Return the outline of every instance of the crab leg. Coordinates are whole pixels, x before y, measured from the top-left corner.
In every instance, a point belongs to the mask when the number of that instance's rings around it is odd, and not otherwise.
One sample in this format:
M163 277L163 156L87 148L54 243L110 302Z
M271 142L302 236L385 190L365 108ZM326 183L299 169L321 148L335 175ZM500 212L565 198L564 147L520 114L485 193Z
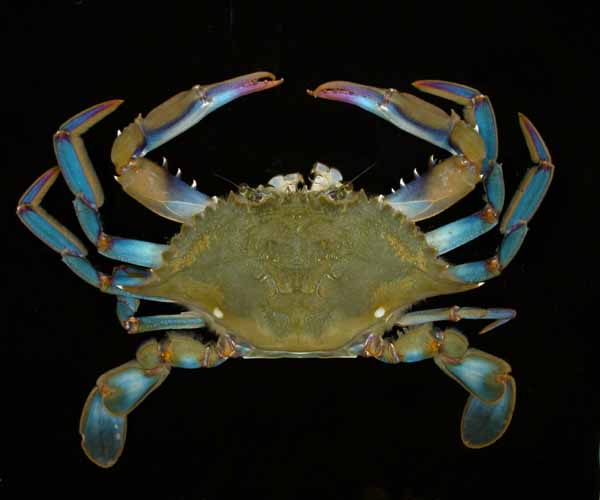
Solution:
M64 178L75 197L74 204L79 221L86 235L98 249L101 254L117 260L147 267L157 267L162 263L161 255L167 246L143 241L114 237L104 233L98 209L103 205L104 196L81 136L87 130L116 109L123 101L113 100L89 108L66 121L54 136L55 153Z
M449 115L439 108L411 94L397 92L395 89L383 89L350 82L336 81L323 84L308 93L316 97L347 102L354 104L383 118L400 128L448 151L455 155L431 167L426 173L385 198L386 202L412 220L420 220L431 217L444 210L472 191L481 178L482 165L486 158L486 147L484 141L476 131L472 125L462 120L454 113Z
M463 414L461 426L461 434L463 442L467 447L478 448L490 445L502 436L510 424L515 405L516 394L515 381L510 374L511 366L501 359L476 349L469 348L467 338L454 329L434 330L431 322L411 329L394 340L386 339L373 335L368 338L364 346L363 355L370 356L388 363L415 362L431 357L441 370L456 381L470 393Z
M146 154L193 126L208 114L235 99L244 95L271 88L281 84L283 80L276 80L273 74L266 72L257 72L221 82L204 86L198 85L187 91L180 92L154 109L145 118L139 117L124 129L114 142L111 157L118 175L117 180L126 192L145 206L159 215L178 222L189 222L193 216L203 211L210 201L209 197L186 184L176 176L171 175L167 169L143 158Z
M145 316L136 317L135 314L139 306L139 300L135 298L124 296L117 296L117 315L122 325L128 333L132 334L163 330L194 329L205 327L205 321L199 316L191 311L187 311L177 314Z
M61 254L63 262L77 275L86 282L102 291L110 294L134 296L118 287L127 285L140 285L148 278L149 274L148 270L138 269L125 275L118 267L112 275L107 275L97 270L87 259L87 250L78 238L43 209L40 204L46 194L60 173L59 167L53 167L39 177L18 201L17 214L20 219L32 232L36 236L52 249ZM152 300L164 300L159 298L149 297L143 297Z
M132 411L151 393L160 386L169 374L171 367L189 368L215 367L236 354L235 345L225 336L220 337L217 343L206 344L192 334L170 333L160 343L153 339L141 346L136 353L136 359L107 372L98 378L96 386L89 395L84 406L80 422L80 433L82 437L82 447L89 459L101 467L110 467L116 463L124 448L127 426L127 415Z
M502 219L500 226L500 231L503 235L496 255L488 259L463 264L451 267L448 271L456 278L467 283L475 283L484 281L499 275L502 271L513 259L523 242L528 229L528 223L537 210L545 195L553 176L554 166L551 162L551 156L542 138L531 122L523 115L519 113L519 122L529 150L531 158L535 165L528 170Z
M417 325L439 321L452 321L456 322L464 319L471 320L478 320L493 319L494 321L482 329L479 333L482 334L500 326L514 318L516 315L516 311L512 309L500 308L482 308L453 306L449 308L444 308L430 309L412 312L405 314L398 319L395 324L402 327Z

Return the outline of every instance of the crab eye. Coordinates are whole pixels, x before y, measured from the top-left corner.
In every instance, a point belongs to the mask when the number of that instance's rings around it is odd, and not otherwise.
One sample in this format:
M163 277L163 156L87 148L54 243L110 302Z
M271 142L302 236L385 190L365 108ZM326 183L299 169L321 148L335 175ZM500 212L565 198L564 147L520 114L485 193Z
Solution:
M336 188L337 189L332 189L326 192L326 196L328 196L331 200L336 201L344 199L346 196L346 192L344 189Z

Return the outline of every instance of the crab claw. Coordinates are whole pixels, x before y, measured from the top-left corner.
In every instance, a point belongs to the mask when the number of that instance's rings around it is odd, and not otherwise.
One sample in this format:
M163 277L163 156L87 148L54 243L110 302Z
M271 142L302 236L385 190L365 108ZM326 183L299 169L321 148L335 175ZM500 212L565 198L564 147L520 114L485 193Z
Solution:
M168 219L187 224L196 215L202 212L210 201L209 197L195 189L195 183L190 187L178 177L170 174L166 169L142 157L147 153L190 128L212 111L241 96L274 87L282 83L282 79L277 80L271 72L257 72L218 83L203 86L198 84L191 89L179 93L154 109L145 117L139 117L118 136L113 145L111 157L118 175L116 179L128 194L154 212Z
M178 93L154 109L145 118L139 117L118 136L113 146L111 157L119 173L125 168L131 159L143 156L196 124L208 114L226 104L242 96L274 87L282 83L282 79L277 80L273 74L268 72L256 72L221 82L207 85L196 85L189 90Z
M400 93L394 89L385 89L344 81L334 81L320 85L316 90L307 92L315 97L346 102L356 105L392 123L401 129L451 152L454 156L433 166L423 175L386 198L386 202L412 220L416 221L431 217L444 210L469 193L480 180L481 167L486 155L485 143L473 127L462 120L454 113L449 115L439 108L413 95L406 93Z
M392 123L402 130L425 140L454 154L464 153L469 160L475 162L481 162L485 156L485 148L481 139L478 134L455 114L449 115L439 108L411 94L401 93L394 89L385 89L344 81L333 81L321 85L313 91L307 92L314 97L351 103L368 111Z

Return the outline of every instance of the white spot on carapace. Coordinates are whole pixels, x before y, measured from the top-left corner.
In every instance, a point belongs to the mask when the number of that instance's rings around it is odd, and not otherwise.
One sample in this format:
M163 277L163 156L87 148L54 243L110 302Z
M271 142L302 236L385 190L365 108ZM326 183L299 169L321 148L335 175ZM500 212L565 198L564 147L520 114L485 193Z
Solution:
M385 310L383 307L380 307L374 311L374 317L379 318L383 317L386 311Z
M176 173L176 177L179 178L180 178L182 173L181 171L182 170L178 168Z
M215 307L213 311L213 314L216 318L221 319L224 317L223 312L217 307Z
M117 132L117 137L119 137L122 133L120 129L118 129Z

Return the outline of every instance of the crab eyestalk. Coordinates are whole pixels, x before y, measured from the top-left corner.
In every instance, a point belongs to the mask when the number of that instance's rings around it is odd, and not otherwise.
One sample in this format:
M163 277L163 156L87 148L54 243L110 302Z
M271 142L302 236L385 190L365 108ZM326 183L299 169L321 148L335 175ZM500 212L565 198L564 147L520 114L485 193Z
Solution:
M159 215L178 222L187 222L196 214L202 212L210 201L209 197L184 182L177 176L171 175L167 169L143 158L146 154L195 125L208 114L238 97L275 87L284 82L268 72L257 72L221 82L208 85L196 85L189 90L178 93L154 109L145 117L139 117L124 129L114 142L111 157L118 175L117 180L128 194Z
M350 103L362 108L392 123L401 129L448 151L454 156L431 167L424 174L386 198L387 202L412 220L420 220L433 216L449 207L472 191L481 178L482 164L486 157L486 148L483 140L471 125L462 120L453 112L450 116L439 108L411 94L398 92L394 89L385 89L344 81L333 81L321 85L308 93L314 97Z

